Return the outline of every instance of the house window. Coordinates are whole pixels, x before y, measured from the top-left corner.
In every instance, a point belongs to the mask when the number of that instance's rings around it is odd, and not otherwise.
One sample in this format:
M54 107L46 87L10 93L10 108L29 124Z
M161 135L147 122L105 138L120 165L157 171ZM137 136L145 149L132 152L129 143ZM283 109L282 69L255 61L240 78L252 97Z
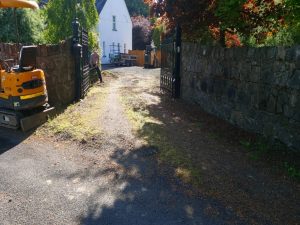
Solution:
M121 51L121 46L119 42L118 44L118 53L122 52Z
M126 44L125 42L124 45L124 53L127 53Z
M113 16L113 31L117 31L116 22L116 16Z
M104 57L106 57L106 44L104 40L103 42L103 48L102 46L103 50L102 48L103 56Z

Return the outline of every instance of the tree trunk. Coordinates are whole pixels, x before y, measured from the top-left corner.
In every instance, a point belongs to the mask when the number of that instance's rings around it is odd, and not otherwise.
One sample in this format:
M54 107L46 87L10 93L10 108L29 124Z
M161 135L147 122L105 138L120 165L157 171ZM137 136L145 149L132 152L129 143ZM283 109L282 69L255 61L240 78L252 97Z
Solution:
M225 30L221 28L220 29L220 43L222 47L226 47L225 32Z

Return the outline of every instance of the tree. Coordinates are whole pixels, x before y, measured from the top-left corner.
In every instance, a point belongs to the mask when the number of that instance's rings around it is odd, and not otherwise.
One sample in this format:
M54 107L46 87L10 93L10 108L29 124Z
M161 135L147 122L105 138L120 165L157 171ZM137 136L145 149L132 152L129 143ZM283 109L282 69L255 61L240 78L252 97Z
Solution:
M56 43L60 41L70 37L72 34L72 22L76 16L79 20L80 24L89 32L89 37L93 37L90 42L90 48L98 47L97 38L94 38L96 33L95 29L99 18L95 4L95 0L83 0L79 1L71 0L51 0L47 5L45 9L45 15L47 23L46 31L45 36L48 42L52 43Z
M125 0L127 6L130 14L132 16L145 16L145 17L149 16L149 7L144 2L144 0Z
M0 9L0 25L1 29L0 36L0 42L7 42L16 43L18 42L28 44L32 44L43 43L44 41L42 33L44 29L44 20L40 13L40 12L27 9L16 9L14 12L14 9Z
M132 17L133 27L133 49L140 50L145 50L146 46L147 44L148 46L151 42L151 40L152 30L150 21L146 18L142 16L135 16L137 17Z
M155 1L151 0L145 0L146 3L148 3L151 9L150 12L152 16L154 15L160 17L164 23L166 27L166 32L171 32L175 28L177 24L180 24L183 30L184 39L193 41L195 40L200 41L205 38L209 31L209 26L213 24L218 24L217 18L214 14L215 4L215 0L199 0L195 1L181 0L159 0Z
M243 36L246 41L251 37L255 39L258 44L264 42L269 35L277 32L282 25L283 11L283 2L271 0L232 0L228 1L224 0L219 0L216 10L215 14L221 22L220 27L221 29L231 33L238 33Z
M286 10L286 23L289 30L291 34L292 38L294 42L299 44L300 42L300 1L298 0L286 0L285 8Z
M159 25L155 26L153 30L152 39L154 43L154 45L158 48L160 47L161 43L161 38L163 31L163 25Z
M289 31L291 38L295 41L299 40L299 33L297 30L299 27L299 19L300 9L298 0L200 0L196 1L182 0L144 0L150 5L152 14L156 14L162 18L167 26L169 31L173 30L176 24L180 24L183 30L184 38L191 41L203 41L207 42L211 39L218 40L221 45L243 42L243 44L248 44L250 40L254 40L255 44L263 44L270 38L278 36L281 31ZM227 41L232 38L236 41Z

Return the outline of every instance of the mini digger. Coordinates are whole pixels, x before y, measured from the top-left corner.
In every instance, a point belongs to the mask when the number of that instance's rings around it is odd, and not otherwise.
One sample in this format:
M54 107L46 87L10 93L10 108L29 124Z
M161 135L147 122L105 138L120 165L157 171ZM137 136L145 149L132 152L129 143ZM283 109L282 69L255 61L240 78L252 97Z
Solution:
M24 131L27 131L47 121L48 116L50 115L54 108L49 107L45 76L42 70L36 68L37 46L23 46L20 51L18 65L11 65L12 59L0 59L0 126L16 129L20 128ZM0 10L3 8L26 8L37 9L38 7L37 3L33 1L19 0L0 0Z

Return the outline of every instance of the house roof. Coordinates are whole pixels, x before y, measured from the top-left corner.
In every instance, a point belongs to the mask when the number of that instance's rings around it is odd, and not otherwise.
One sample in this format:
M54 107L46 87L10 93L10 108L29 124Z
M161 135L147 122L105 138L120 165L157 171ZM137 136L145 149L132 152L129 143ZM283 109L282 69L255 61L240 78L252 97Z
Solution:
M44 7L46 5L48 5L46 4L50 1L48 0L40 0L42 1L38 1L40 2L38 3L40 7Z
M100 14L104 7L107 1L108 0L96 0L96 7L99 14Z

